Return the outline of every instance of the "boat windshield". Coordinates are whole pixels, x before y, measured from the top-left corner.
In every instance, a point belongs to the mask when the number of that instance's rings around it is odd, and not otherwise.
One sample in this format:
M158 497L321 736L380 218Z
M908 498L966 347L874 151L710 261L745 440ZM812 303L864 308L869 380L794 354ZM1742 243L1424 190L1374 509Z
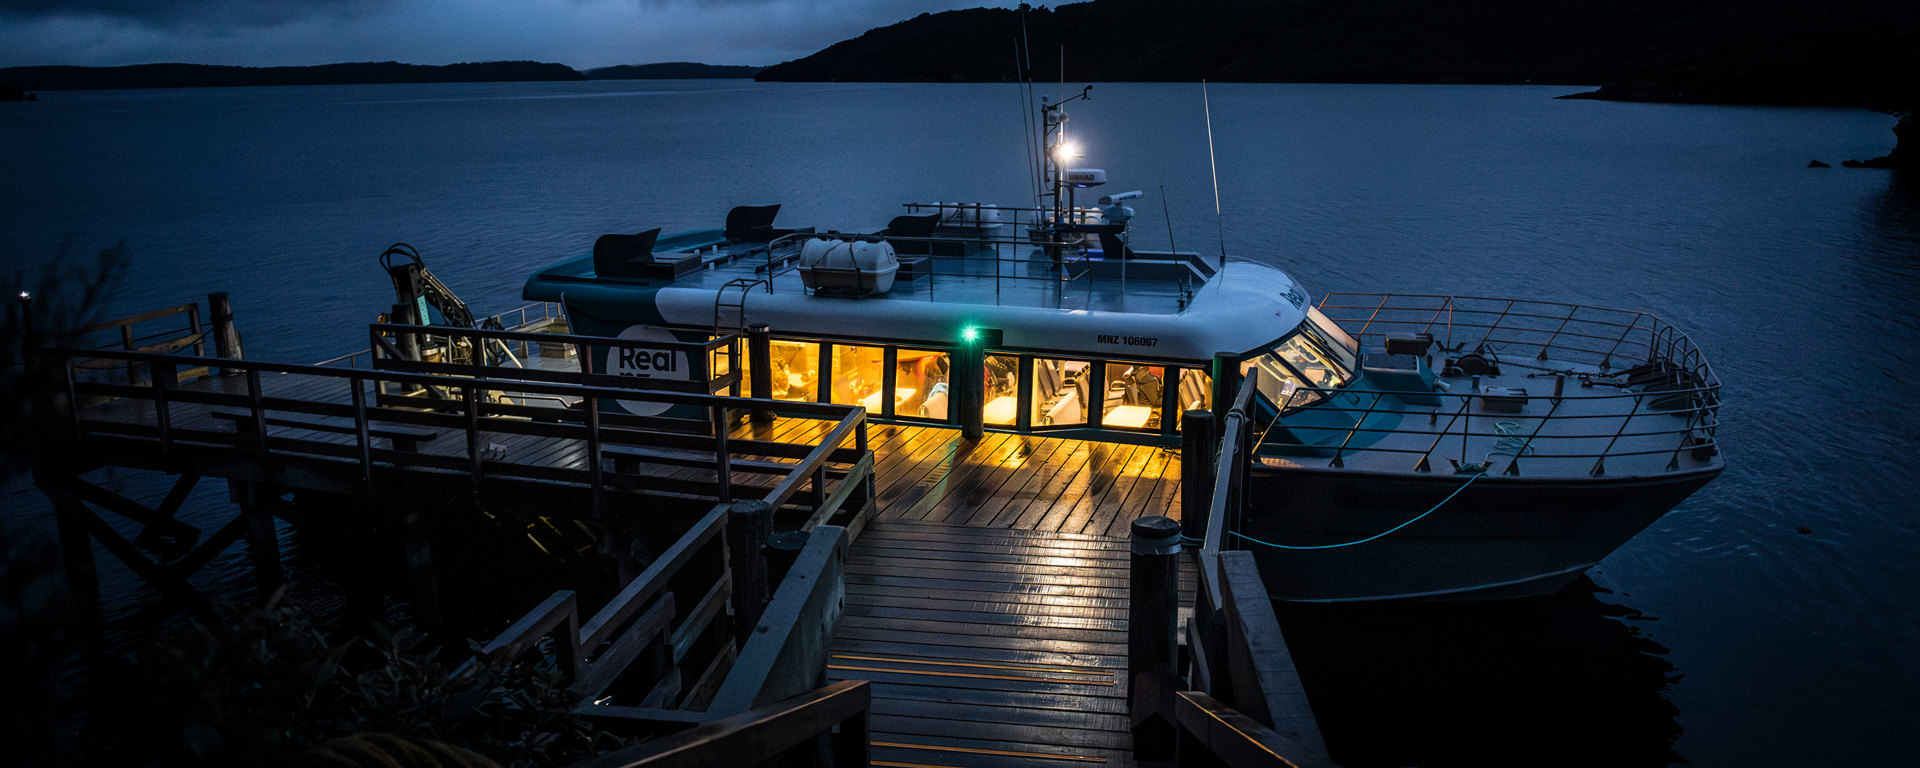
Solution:
M1343 367L1349 371L1356 370L1358 366L1358 343L1338 325L1324 314L1316 307L1307 307L1307 321L1301 325L1302 330L1312 335L1322 346L1336 356Z
M1339 341L1350 337L1314 310L1299 328L1263 353L1241 363L1241 373L1258 368L1261 372L1258 388L1261 394L1283 411L1315 404L1325 397L1319 390L1341 387L1351 381L1357 357L1353 350Z

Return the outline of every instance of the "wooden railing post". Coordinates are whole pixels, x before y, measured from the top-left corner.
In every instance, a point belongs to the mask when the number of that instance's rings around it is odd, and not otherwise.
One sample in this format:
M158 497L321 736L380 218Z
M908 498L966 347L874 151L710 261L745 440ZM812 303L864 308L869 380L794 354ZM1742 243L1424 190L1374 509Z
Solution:
M200 316L199 305L195 303L186 304L189 327L189 334L194 337L192 348L195 356L206 357L206 341Z
M1165 516L1150 516L1137 519L1131 525L1130 587L1128 621L1128 653L1129 707L1134 754L1138 760L1168 760L1173 757L1177 734L1171 719L1171 699L1174 692L1185 687L1177 676L1178 562L1180 547L1180 524Z
M1182 491L1181 513L1182 535L1190 540L1201 541L1205 539L1214 483L1215 453L1219 445L1218 424L1211 410L1191 410L1183 413L1181 425L1182 435L1181 465Z
M718 493L717 499L721 504L733 502L732 485L731 452L728 444L730 427L733 418L731 409L724 406L717 406L709 409L710 424L714 439L715 467Z
M214 336L215 357L241 360L244 356L241 339L234 322L233 312L226 292L215 292L208 295L210 319ZM220 371L221 375L233 375L240 372L232 368L224 367Z
M726 528L727 562L732 584L732 601L736 641L743 646L758 623L769 593L767 562L764 549L771 534L772 506L762 499L747 499L733 503L729 510Z
M137 386L144 382L140 373L141 369L135 361L129 360L125 365L128 384ZM131 324L124 324L119 327L123 348L127 351L135 351L135 346Z
M772 399L770 347L770 327L765 324L755 324L747 328L747 352L749 376L749 396L755 399ZM775 415L769 410L756 408L751 411L750 420L754 422L771 422Z

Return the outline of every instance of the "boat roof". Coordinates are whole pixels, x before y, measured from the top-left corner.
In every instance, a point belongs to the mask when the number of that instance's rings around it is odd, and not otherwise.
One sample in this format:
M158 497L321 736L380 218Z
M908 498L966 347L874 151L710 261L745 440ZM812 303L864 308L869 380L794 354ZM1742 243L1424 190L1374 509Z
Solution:
M717 303L740 307L738 326L765 322L778 334L940 345L956 342L963 327L1000 329L1001 349L1063 352L1104 357L1205 360L1220 352L1237 354L1266 346L1304 321L1308 294L1283 271L1247 260L1215 265L1192 253L1129 251L1131 258L1106 258L1096 239L1060 247L1061 260L1026 236L1026 227L1008 226L1009 235L943 232L931 241L898 243L901 251L928 249L928 254L900 253L901 268L890 291L858 299L810 294L793 265L805 232L764 242L730 242L717 230L697 230L661 238L654 252L655 268L642 275L599 275L590 253L540 271L527 280L527 299L566 302L570 315L584 315L582 331L614 335L630 324L713 328Z

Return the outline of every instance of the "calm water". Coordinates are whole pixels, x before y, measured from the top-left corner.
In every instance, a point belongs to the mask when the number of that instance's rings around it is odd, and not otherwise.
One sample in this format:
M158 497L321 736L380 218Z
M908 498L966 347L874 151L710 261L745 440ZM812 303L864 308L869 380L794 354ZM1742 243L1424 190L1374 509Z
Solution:
M1288 611L1295 646L1335 751L1356 764L1492 762L1741 765L1905 763L1920 746L1920 576L1913 435L1920 430L1920 183L1876 171L1802 167L1885 153L1892 118L1865 111L1641 105L1551 100L1563 88L1216 85L1211 92L1223 214L1216 223L1199 87L1113 84L1071 111L1087 166L1106 168L1118 190L1141 188L1138 242L1272 259L1315 290L1378 290L1519 296L1651 310L1691 332L1727 381L1724 476L1592 571L1592 582L1550 600L1483 606ZM305 362L365 345L361 325L393 300L374 258L392 241L409 241L476 309L510 308L528 271L587 249L598 233L715 226L730 205L783 202L782 223L840 228L879 225L905 200L1030 200L1018 94L1012 85L764 85L730 82L440 85L43 94L43 103L0 105L0 255L9 269L46 262L66 241L81 254L124 240L136 259L109 312L120 314L231 290L250 354ZM144 603L122 577L117 607ZM7 506L36 508L34 494L14 491ZM207 578L243 582L237 564ZM223 494L203 488L204 507L217 509Z

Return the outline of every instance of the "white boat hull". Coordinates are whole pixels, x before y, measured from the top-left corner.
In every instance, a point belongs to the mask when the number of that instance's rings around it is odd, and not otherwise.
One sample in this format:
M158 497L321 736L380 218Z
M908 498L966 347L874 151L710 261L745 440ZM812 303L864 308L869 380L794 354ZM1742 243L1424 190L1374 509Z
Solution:
M1567 479L1482 476L1433 513L1389 535L1364 543L1320 549L1281 549L1245 540L1238 543L1254 553L1272 598L1291 601L1328 602L1406 599L1494 599L1554 593L1654 522L1719 473L1719 463L1708 469L1652 477ZM1246 536L1275 545L1322 546L1358 541L1394 528L1431 508L1466 483L1468 475L1414 475L1296 469L1255 470L1250 480L1249 513L1239 528Z

